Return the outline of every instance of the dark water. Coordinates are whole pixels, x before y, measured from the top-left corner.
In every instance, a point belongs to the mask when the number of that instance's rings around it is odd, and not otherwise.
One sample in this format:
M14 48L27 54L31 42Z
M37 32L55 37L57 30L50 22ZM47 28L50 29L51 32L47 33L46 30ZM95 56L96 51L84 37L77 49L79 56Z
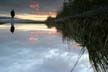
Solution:
M70 71L77 59L80 51L80 47L74 42L68 47L67 43L62 41L62 37L61 34L57 33L56 30L57 29L47 29L47 27L43 24L39 25L29 24L17 24L15 25L16 29L13 35L10 31L10 24L6 24L4 25L0 25L0 72L70 72ZM89 64L88 57L87 53L85 53L82 57L80 61L76 67L74 71L75 72L92 72L92 71Z

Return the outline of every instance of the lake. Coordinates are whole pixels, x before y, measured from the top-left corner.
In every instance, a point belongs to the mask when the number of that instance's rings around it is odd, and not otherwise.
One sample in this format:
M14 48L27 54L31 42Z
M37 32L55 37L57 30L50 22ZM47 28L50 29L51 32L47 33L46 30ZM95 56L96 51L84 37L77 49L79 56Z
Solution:
M73 42L69 44L67 44L67 42L62 40L62 36L59 32L58 34L55 28L49 29L43 24L15 24L15 28L16 28L15 32L12 34L10 31L10 24L3 24L5 25L0 25L0 72L70 72L73 66L77 60L80 53L81 48L77 43ZM83 56L81 58L79 62L75 68L73 72L93 72L90 65L87 52L85 52Z

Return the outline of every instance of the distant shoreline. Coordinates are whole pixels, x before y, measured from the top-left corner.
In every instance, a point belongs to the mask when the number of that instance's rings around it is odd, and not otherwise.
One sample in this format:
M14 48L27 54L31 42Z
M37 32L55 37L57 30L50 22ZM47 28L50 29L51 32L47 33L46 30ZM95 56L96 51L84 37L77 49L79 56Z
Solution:
M27 24L31 23L35 24L39 23L42 24L47 22L45 21L40 21L32 20L24 19L14 18L14 23L29 23ZM9 17L0 17L0 26L2 24L11 23L11 18Z

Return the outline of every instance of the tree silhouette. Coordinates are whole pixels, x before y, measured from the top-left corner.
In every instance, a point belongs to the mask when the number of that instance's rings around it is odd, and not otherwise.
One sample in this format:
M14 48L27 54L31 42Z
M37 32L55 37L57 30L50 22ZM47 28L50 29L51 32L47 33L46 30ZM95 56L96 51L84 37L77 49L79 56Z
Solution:
M14 9L13 9L10 14L11 14L11 17L14 18L15 14L15 13Z

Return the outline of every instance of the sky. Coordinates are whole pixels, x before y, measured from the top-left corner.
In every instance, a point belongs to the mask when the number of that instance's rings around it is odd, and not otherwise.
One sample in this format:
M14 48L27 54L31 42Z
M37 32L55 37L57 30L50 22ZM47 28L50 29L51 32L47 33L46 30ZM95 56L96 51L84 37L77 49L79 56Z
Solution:
M67 43L62 41L62 37L61 34L57 33L55 29L47 29L45 25L41 25L27 24L15 24L16 30L13 35L9 30L10 26L9 24L4 24L6 25L0 25L0 72L70 72L73 66L77 60L79 56L81 47L79 47L77 43L73 42L69 45L67 45ZM93 72L93 70L91 68L88 57L87 51L86 51L75 68L73 72Z
M32 19L33 18L35 17L36 18L35 14L36 15L41 15L45 17L49 15L54 17L55 16L57 11L61 9L59 8L61 8L63 4L63 0L0 0L0 16L9 16L10 15L10 11L13 9L14 9L16 13L16 17L21 18L27 18L28 20L27 16ZM36 16L39 17L41 16Z

